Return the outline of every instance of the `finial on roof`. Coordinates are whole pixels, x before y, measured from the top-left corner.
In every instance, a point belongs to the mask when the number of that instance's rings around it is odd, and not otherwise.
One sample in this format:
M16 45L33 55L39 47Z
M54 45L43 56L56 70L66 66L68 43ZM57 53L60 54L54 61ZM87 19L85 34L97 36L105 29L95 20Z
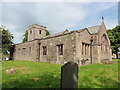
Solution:
M102 15L102 20L104 20L104 17Z
M67 28L63 33L63 34L69 32Z
M104 17L102 15L102 25L104 22Z
M68 29L64 30L67 31L68 31Z

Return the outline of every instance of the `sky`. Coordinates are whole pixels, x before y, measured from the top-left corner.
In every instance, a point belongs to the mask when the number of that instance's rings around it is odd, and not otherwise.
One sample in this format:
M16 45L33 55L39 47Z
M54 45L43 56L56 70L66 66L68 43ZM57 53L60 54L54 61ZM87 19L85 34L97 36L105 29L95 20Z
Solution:
M4 27L9 30L14 36L14 43L21 43L22 39L23 39L23 35L30 25L35 24L46 26L48 31L52 34L59 32L61 32L67 29L70 31L76 30L92 26L99 25L100 25L102 20L102 16L104 17L104 21L107 29L111 29L118 25L118 2L2 2L0 5L0 10L2 14L0 14L0 20L2 20L2 22L0 22L0 26L2 25L6 26Z

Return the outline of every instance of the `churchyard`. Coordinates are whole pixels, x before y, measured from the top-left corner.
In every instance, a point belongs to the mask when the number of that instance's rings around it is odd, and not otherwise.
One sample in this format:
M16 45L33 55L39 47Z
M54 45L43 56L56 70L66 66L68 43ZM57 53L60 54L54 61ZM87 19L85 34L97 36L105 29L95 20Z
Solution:
M38 63L39 62L25 61L5 61L3 62L2 63L2 87L5 88L60 88L61 82L61 68L62 64L55 64L42 62ZM118 65L120 61L120 59L115 59L113 60L118 62L117 63L111 64L93 64L81 66L79 66L78 81L78 88L118 88L118 83L120 83L118 80ZM14 73L9 73L5 70L9 70L12 68L16 69L16 72Z

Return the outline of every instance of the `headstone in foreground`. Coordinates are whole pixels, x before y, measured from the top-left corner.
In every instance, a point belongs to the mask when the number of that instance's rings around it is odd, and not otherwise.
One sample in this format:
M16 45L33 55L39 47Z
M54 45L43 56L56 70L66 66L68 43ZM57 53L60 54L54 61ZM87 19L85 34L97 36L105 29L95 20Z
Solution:
M71 61L67 63L61 67L61 88L78 88L78 64L72 61Z

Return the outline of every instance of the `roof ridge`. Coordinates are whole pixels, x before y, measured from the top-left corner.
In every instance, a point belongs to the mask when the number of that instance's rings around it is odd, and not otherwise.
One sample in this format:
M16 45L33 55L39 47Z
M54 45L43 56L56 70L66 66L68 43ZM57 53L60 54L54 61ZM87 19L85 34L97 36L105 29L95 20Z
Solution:
M96 26L86 27L89 28L98 26L102 26L100 25L94 25Z

